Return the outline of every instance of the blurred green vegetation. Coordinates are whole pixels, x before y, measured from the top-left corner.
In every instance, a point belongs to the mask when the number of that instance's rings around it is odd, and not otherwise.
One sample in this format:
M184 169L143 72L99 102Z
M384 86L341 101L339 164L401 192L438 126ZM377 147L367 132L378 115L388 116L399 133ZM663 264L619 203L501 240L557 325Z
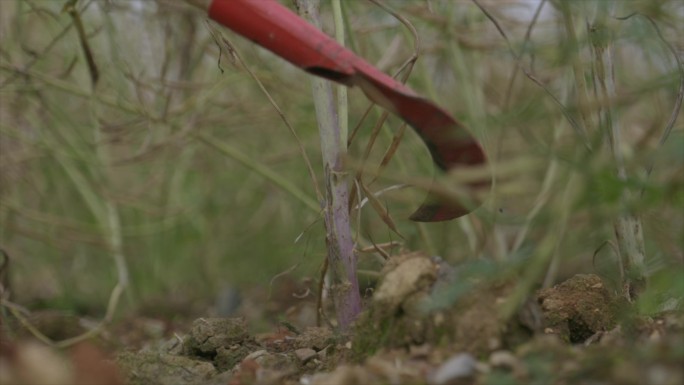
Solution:
M310 203L316 203L314 189L296 141L253 78L210 32L225 36L291 122L313 162L319 181L322 177L315 118L308 75L227 30L215 26L183 2L145 1L79 1L77 5L101 79L93 86L78 35L61 1L8 0L0 2L0 245L11 255L12 295L18 303L101 314L118 276L116 257L121 255L131 276L123 306L134 306L152 298L178 295L211 300L222 285L266 286L274 275L296 265L293 275L316 277L325 252L323 224ZM579 47L570 43L555 2L547 2L528 40L525 35L535 8L527 3L481 1L507 33L510 47L482 11L469 0L399 0L385 2L413 24L419 33L419 58L407 84L451 111L482 140L499 178L484 207L469 217L449 223L418 225L405 220L425 194L417 189L395 190L381 195L405 239L396 238L367 204L353 230L364 239L379 243L400 240L404 248L437 254L454 264L488 259L501 264L510 276L520 275L524 291L541 284L546 274L552 283L578 272L593 272L602 261L610 276L619 266L607 248L592 258L604 242L613 238L613 222L625 209L619 199L625 188L639 196L627 205L643 218L649 273L657 277L645 309L657 308L663 290L672 298L682 298L681 275L684 244L684 133L681 116L663 146L657 144L675 105L681 75L674 58L649 21L643 17L611 21L617 91L613 114L621 124L628 180L618 179L604 133L591 125L585 128L595 150L589 153L550 94L554 95L578 123L583 112L571 66L578 59L590 90L592 81L585 26L591 1L571 4ZM395 73L413 51L411 36L401 23L368 1L343 1L351 48L387 73ZM414 132L408 132L382 178L368 187L375 191L433 173L429 155ZM617 16L641 11L657 23L666 41L680 49L684 12L677 1L617 1ZM401 122L389 118L367 164L376 168ZM351 157L360 160L372 128L382 111L375 107L349 149ZM350 90L350 125L353 129L370 102L357 90ZM299 198L254 170L265 169L284 178L305 195ZM222 145L248 156L248 166L216 149ZM329 4L323 4L328 34L332 32ZM544 89L522 73L521 68L534 75Z

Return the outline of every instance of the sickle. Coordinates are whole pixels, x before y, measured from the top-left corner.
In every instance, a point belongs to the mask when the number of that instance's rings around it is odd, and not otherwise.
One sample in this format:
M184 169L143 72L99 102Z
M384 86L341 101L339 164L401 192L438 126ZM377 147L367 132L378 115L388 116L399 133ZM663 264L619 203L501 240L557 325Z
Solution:
M441 170L448 171L462 165L466 166L481 165L486 162L485 154L479 144L463 125L452 117L447 112L365 61L274 0L213 0L209 8L209 14L211 18L310 73L349 86L359 86L369 99L402 118L416 131L428 147L434 162ZM431 222L450 220L468 214L473 206L465 207L462 203L431 191L426 200L409 218L414 221ZM489 187L490 180L469 183L470 188Z

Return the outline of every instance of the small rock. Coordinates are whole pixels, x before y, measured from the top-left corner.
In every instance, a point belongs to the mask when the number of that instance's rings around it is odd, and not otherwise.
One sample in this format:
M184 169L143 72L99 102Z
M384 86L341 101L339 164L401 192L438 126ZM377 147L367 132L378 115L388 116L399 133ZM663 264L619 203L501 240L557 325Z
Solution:
M436 268L432 261L428 258L418 256L414 256L403 261L393 269L387 272L373 296L374 301L385 304L390 309L394 309L401 305L404 300L412 294L416 292L430 287L436 280Z
M520 367L520 363L518 359L509 351L504 350L500 350L492 353L489 358L489 362L492 367L512 371L516 371Z
M251 353L243 359L246 360L255 360L263 355L267 354L267 351L262 349L263 350L257 350Z
M473 377L476 371L477 362L470 354L462 353L452 357L445 362L430 375L427 382L432 385L444 385L454 383L460 380L464 380Z
M294 351L295 356L299 359L300 362L304 364L317 355L316 351L310 348L301 348L303 349L298 349Z
M241 318L201 318L194 321L189 334L185 341L185 348L191 353L202 355L214 355L219 347L229 348L232 345L252 340L248 334L247 327L245 320Z

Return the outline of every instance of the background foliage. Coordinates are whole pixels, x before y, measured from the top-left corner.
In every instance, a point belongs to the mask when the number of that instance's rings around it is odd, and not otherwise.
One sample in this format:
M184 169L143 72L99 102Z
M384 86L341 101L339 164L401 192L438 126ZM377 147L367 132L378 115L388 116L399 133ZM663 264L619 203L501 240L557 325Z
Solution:
M312 183L296 141L247 68L252 71L294 127L321 178L316 122L307 75L258 47L206 21L194 8L172 1L78 1L76 5L100 79L94 86L74 21L58 1L0 1L0 244L11 257L13 300L35 307L60 308L101 315L113 287L129 274L124 306L134 306L157 298L190 297L211 302L221 287L265 285L277 274L296 265L294 276L315 276L324 256L323 232ZM682 297L684 235L684 133L681 115L664 144L658 144L679 98L681 73L670 48L681 57L684 11L678 1L613 1L615 16L638 14L626 20L610 19L617 89L613 112L622 129L622 150L630 178L619 180L605 134L592 120L598 106L578 104L581 81L592 94L592 66L586 23L592 16L594 2L546 2L530 34L526 37L538 2L510 1L444 1L393 0L385 3L409 20L419 34L418 60L407 84L440 103L468 125L483 142L499 179L484 208L471 217L444 224L417 225L404 219L421 201L424 192L405 188L380 195L404 239L392 233L368 204L355 216L360 245L400 240L405 249L424 250L452 263L469 264L477 272L521 277L521 294L545 281L548 285L577 272L597 272L619 284L618 260L605 242L613 238L613 221L627 208L642 215L652 290L646 294L645 310L660 309L664 299ZM369 1L343 1L350 48L392 75L415 50L410 32L396 19ZM375 191L433 173L429 155L413 132L408 131L381 179L368 186ZM376 168L402 122L388 119L366 165ZM382 112L374 107L350 147L351 158L360 160L373 126ZM369 103L358 90L350 91L350 126L355 127ZM563 112L582 123L594 150L590 152ZM626 188L638 197L624 204L619 197ZM487 9L509 38L505 40L482 8ZM478 268L481 259L494 262L498 269ZM332 33L329 7L324 3L327 32ZM364 254L361 263L372 267L375 259ZM574 19L563 18L562 6Z

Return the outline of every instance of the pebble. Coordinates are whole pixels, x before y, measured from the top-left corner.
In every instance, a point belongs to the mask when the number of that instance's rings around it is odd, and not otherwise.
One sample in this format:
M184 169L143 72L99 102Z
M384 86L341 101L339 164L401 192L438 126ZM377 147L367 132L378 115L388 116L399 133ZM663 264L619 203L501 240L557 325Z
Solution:
M430 375L427 382L431 385L442 385L451 383L459 379L462 379L474 376L476 370L477 362L473 356L467 353L460 353L450 358L445 362Z
M316 356L316 351L310 348L302 348L300 349L296 349L294 353L297 358L298 358L300 362L305 363L311 359L312 358Z

